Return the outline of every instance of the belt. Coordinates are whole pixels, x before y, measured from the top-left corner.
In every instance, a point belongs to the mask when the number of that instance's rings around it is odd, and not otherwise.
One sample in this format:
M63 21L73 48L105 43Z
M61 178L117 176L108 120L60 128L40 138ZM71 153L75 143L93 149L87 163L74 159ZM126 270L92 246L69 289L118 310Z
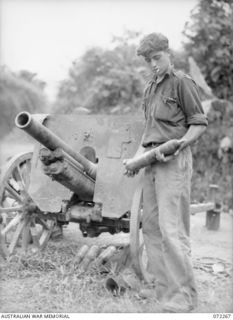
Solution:
M145 148L158 147L160 144L161 146L161 143L149 142L151 143L144 144L143 147Z

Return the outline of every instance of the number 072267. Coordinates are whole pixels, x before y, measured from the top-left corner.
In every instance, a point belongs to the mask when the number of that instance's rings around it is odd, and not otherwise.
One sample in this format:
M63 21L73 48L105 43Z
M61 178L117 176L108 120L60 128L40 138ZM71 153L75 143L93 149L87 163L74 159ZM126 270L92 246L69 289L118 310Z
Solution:
M229 313L214 313L213 316L214 319L230 319L231 318L231 314Z

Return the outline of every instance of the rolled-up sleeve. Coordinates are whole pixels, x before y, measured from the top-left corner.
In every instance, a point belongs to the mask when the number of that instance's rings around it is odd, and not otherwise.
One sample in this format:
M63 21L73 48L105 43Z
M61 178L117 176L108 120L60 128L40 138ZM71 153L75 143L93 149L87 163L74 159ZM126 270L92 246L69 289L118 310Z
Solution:
M194 81L190 78L185 76L181 78L179 83L178 90L178 96L180 104L181 107L185 115L186 119L187 125L208 125L208 121L207 117L204 112L199 96L197 87Z

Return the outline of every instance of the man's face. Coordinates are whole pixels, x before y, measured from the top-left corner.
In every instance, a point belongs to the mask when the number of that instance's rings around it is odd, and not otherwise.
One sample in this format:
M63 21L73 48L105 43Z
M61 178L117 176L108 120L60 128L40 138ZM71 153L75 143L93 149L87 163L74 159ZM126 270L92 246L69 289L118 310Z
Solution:
M157 76L162 76L168 69L170 65L170 57L169 52L165 51L155 51L157 52L152 52L146 60L150 67L153 73Z

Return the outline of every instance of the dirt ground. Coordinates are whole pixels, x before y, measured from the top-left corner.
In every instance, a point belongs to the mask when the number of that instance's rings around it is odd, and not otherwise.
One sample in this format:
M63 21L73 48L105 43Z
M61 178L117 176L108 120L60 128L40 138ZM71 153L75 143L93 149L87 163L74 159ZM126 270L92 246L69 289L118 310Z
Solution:
M7 267L5 262L1 259L0 264L1 277L0 284L0 312L137 312L158 312L153 301L142 300L138 300L138 295L134 292L129 291L121 298L114 297L102 288L103 279L90 277L77 281L77 279L65 284L63 282L68 280L63 276L62 287L56 273L52 271L44 272L41 270L36 273L30 272L25 276L19 268L14 269L10 274L11 266ZM219 231L211 231L206 229L205 224L205 213L201 213L191 216L191 236L193 261L199 295L199 306L195 313L233 312L232 293L232 259L233 248L232 241L233 217L225 213L221 214L221 223ZM62 250L67 253L74 243L79 246L85 243L102 245L111 244L127 243L128 239L128 234L110 236L109 234L103 234L97 238L82 238L82 237L77 225L71 223L64 231L64 236L60 244L55 243L56 247L62 244Z

